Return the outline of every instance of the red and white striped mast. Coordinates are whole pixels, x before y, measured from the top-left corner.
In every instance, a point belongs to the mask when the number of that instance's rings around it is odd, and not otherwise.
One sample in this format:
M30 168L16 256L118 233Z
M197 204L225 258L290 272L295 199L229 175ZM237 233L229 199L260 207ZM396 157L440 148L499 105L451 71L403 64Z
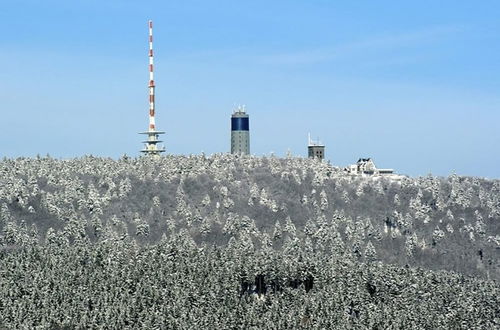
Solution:
M154 98L155 94L154 93L155 89L154 80L154 69L153 38L153 27L151 19L148 24L149 26L149 106L150 104L149 111L149 130L155 131L155 107Z
M149 86L148 84L149 91L149 128L147 132L143 132L139 134L148 134L148 140L142 142L145 143L145 148L140 151L150 155L159 155L160 153L165 151L165 148L157 145L163 141L158 140L159 134L163 134L166 132L158 131L156 130L155 117L155 94L154 71L154 64L153 41L153 24L151 20L148 22L149 32Z

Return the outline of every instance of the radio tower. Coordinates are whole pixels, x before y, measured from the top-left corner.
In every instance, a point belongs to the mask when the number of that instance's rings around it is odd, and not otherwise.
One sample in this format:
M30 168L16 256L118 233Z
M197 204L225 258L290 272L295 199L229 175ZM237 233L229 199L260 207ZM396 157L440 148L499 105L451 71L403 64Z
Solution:
M155 90L154 77L153 54L153 25L151 19L148 23L149 27L149 87L149 127L148 131L139 133L140 134L147 134L147 140L142 142L145 143L145 148L140 151L147 155L158 156L160 153L165 152L165 147L158 144L163 142L159 140L159 135L166 132L156 130L155 121Z

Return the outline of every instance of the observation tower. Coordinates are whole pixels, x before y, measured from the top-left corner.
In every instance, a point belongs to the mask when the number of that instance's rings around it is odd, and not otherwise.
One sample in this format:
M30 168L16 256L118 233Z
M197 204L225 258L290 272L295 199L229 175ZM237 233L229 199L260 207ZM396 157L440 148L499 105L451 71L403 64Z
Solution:
M325 153L325 145L323 144L318 140L316 141L312 140L310 134L308 136L308 157L310 158L317 159L321 160L324 159Z

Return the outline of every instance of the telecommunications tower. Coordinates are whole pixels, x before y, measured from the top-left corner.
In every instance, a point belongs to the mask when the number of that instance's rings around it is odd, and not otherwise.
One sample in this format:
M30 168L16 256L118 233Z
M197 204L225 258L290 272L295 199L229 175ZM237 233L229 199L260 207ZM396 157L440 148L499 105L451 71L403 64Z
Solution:
M147 140L142 142L145 143L145 148L140 151L147 155L158 156L160 153L165 151L165 148L158 143L163 142L159 140L159 135L166 132L156 130L155 119L155 91L153 60L153 24L151 20L148 22L149 28L149 96L149 127L148 131L139 133L147 135Z
M245 110L245 106L239 106L234 112L231 117L231 154L239 154L250 155L250 147L249 124L249 117Z

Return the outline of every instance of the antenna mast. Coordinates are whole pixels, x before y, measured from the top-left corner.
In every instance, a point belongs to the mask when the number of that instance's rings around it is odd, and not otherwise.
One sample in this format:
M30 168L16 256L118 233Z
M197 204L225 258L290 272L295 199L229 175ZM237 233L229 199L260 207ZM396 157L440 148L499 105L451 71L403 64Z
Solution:
M165 148L157 145L159 143L163 141L158 140L160 134L164 134L164 132L156 130L155 117L155 94L154 71L154 64L153 41L153 24L150 19L148 23L149 31L149 86L148 84L149 92L149 127L147 132L143 132L139 134L148 134L148 140L142 142L145 143L145 148L141 152L151 155L159 155L160 153L165 151Z
M149 28L149 106L149 131L155 131L155 96L154 73L154 69L153 38L153 24L151 20L148 22Z

